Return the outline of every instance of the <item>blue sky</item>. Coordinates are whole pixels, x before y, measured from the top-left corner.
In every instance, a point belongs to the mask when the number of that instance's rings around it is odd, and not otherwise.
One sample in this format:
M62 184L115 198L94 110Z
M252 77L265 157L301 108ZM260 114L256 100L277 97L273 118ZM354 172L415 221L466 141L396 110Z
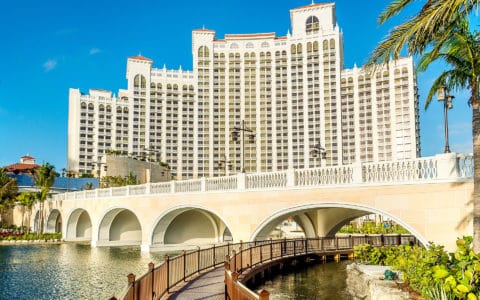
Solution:
M49 162L59 170L66 166L68 107L68 89L72 87L87 92L91 87L116 91L126 87L125 70L127 57L141 54L154 60L154 67L161 68L164 64L170 69L192 70L191 30L204 27L216 31L218 39L229 33L247 33L276 32L277 36L284 36L290 28L289 9L310 4L310 1L298 0L261 1L255 0L225 1L161 1L149 0L126 1L86 0L58 1L17 0L4 2L0 11L0 128L1 135L0 158L0 167L16 162L27 153L37 158L37 163ZM338 24L344 33L345 67L362 66L375 46L393 25L403 21L420 7L415 4L406 12L384 26L378 26L376 21L378 14L389 4L388 0L355 1L351 0L340 0L336 2ZM429 156L442 152L444 147L442 105L434 101L426 112L423 107L429 86L440 71L440 66L435 66L418 77L420 92L421 114L420 123L422 156ZM455 92L454 109L449 112L451 150L457 152L471 152L471 112L466 103L469 95L465 92Z

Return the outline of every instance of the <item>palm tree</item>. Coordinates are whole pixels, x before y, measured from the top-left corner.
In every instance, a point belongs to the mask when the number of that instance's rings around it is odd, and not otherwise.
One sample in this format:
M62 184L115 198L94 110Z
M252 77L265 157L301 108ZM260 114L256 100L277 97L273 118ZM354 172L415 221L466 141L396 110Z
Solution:
M444 40L456 28L458 21L467 18L472 11L479 6L480 0L424 0L425 3L419 12L407 21L393 28L389 33L377 46L371 54L367 66L373 66L379 63L387 63L392 58L397 60L405 45L408 55L422 54L432 42ZM380 15L377 22L383 24L389 19L398 14L415 0L393 0Z
M27 225L27 231L29 234L30 230L30 224L32 208L36 200L36 195L30 192L23 192L17 196L17 200L19 204L22 208L22 220L21 227L23 231L24 222L24 218L25 210L27 210L28 214L27 213L28 218Z
M451 88L469 88L471 95L469 102L472 107L472 123L474 158L473 226L474 243L473 247L476 252L480 252L480 116L479 81L478 34L465 32L464 24L472 10L479 6L480 0L426 0L420 11L406 22L394 28L390 32L373 51L367 64L371 67L378 63L387 63L390 58L397 59L405 45L408 55L423 54L430 45L432 49L422 60L420 69L426 69L429 63L438 59L442 59L451 65L452 69L443 73L435 82L428 96L427 107L437 87L444 84ZM379 20L381 24L402 11L408 5L414 0L393 0L384 12L380 15ZM463 43L465 49L459 49Z
M37 234L43 234L44 212L44 201L47 199L50 189L54 182L55 178L60 175L55 171L55 167L48 163L44 163L41 167L36 169L34 174L34 178L35 184L40 190L38 193L37 199L39 202L39 215L37 227Z
M425 107L427 108L436 91L443 86L450 90L466 88L471 92L469 103L472 107L472 128L474 155L474 183L473 204L474 248L476 252L480 252L480 110L479 112L480 104L479 90L480 82L480 32L470 32L468 21L459 23L458 28L453 31L451 35L444 40L441 45L435 45L431 51L423 55L418 66L418 71L425 71L431 63L438 60L442 60L450 66L450 69L443 71L441 75L434 81L427 97Z
M14 202L13 200L17 194L18 188L16 179L8 177L6 170L4 168L0 168L0 224L3 223L3 214L9 209L13 206Z

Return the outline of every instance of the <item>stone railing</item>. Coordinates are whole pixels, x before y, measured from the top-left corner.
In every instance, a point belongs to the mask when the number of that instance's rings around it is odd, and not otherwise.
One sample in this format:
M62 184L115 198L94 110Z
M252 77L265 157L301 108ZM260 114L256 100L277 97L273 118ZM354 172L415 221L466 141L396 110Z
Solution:
M473 177L473 154L460 154L451 153L447 154L441 154L431 157L386 162L355 164L343 166L314 168L298 170L291 170L250 174L241 173L229 176L154 183L140 185L79 191L53 195L52 200L73 200L155 194L194 193L230 191L263 190L273 190L294 188L339 186L352 185L399 184L418 183L432 183L446 181L463 181Z

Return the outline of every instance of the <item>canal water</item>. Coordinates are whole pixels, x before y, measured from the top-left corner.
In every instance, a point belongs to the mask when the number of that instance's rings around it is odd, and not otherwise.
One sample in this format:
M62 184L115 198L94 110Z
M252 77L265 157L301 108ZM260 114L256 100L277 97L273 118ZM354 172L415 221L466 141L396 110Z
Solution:
M66 244L0 246L0 299L108 299L114 295L118 296L127 286L127 274L132 273L138 276L144 274L148 269L147 265L150 261L156 264L161 262L165 253L142 253L138 247L104 247L92 248L88 245Z
M278 274L269 279L262 285L254 289L259 290L264 289L270 292L270 300L284 300L288 299L303 300L331 300L329 299L341 300L352 299L351 295L347 292L346 280L347 274L346 267L349 261L342 261L337 263L332 262L309 265L302 267L297 267L293 273Z
M138 247L104 247L92 248L88 245L66 244L0 246L0 299L108 299L113 296L119 296L126 287L127 275L131 272L139 276L147 271L149 262L160 263L166 253L142 253ZM271 299L351 299L345 291L346 262L335 263L313 265L303 268L297 269L297 273L278 275L257 289L265 288L271 293Z

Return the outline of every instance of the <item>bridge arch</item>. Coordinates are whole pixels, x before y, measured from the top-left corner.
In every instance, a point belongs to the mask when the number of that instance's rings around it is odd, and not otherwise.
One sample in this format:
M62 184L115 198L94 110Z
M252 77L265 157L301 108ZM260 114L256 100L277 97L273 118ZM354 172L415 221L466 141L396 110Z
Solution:
M61 232L62 230L62 217L60 212L58 209L54 209L52 210L51 210L48 216L45 227L45 233L50 233Z
M300 220L299 224L305 232L306 237L323 236L332 236L344 225L356 218L369 214L379 214L388 217L406 229L420 241L424 245L428 245L428 240L409 224L398 217L387 212L366 205L350 203L324 202L322 203L312 203L295 206L279 210L275 212L266 218L259 224L250 237L250 241L265 239L266 237L276 225L290 216L294 216L295 221ZM312 228L313 230L315 235L312 235Z
M142 241L142 230L141 225L137 216L133 211L123 207L114 207L106 211L106 212L100 220L98 231L98 246L132 245L141 245Z
M92 239L92 223L91 218L89 214L85 209L81 208L77 208L71 212L67 220L65 239L69 241L88 241Z
M224 241L230 232L230 230L224 219L211 209L200 206L190 205L180 205L172 208L162 213L155 221L150 236L152 246L161 246L171 244L190 244L194 245L199 244L210 244Z

